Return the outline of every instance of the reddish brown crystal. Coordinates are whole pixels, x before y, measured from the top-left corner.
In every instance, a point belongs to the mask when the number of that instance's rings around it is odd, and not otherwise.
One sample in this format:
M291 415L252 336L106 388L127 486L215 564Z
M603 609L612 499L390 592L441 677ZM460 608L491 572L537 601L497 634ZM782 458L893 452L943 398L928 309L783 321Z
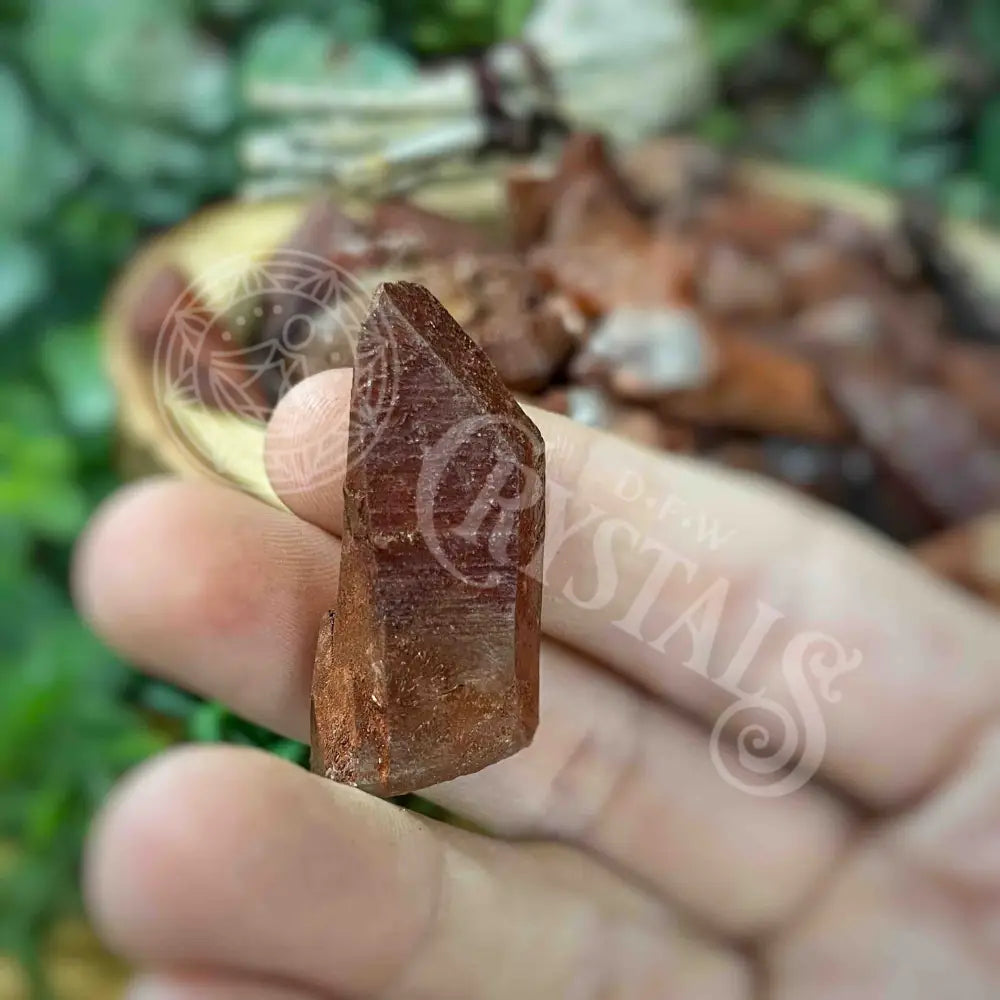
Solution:
M318 258L348 269L359 269L372 263L376 258L376 251L372 240L365 227L325 197L308 204L298 223L278 252L312 258ZM284 294L289 297L289 305L302 306L294 292L298 290L292 287L285 292L274 293L279 302Z
M515 216L516 236L523 241L529 233L544 230L545 239L530 249L528 261L545 286L559 289L588 315L597 316L619 305L658 306L677 303L690 285L695 259L691 246L665 233L654 233L635 208L628 187L612 165L603 143L591 136L578 136L566 149L558 171L547 189L536 187ZM546 189L552 198L551 205L545 202ZM521 197L515 188L511 197Z
M770 197L749 189L735 187L731 190L716 196L706 205L703 221L704 231L713 239L731 242L748 252L769 257L788 242L806 237L815 229L819 220L818 211L813 206L775 197Z
M747 321L774 321L780 318L785 306L782 284L773 267L729 244L721 243L710 247L704 257L696 280L700 302L709 312L722 318Z
M961 401L934 386L909 383L885 371L833 367L827 374L827 384L836 404L856 430L859 437L943 524L961 521L1000 507L1000 451L983 433L969 409Z
M875 303L863 295L847 295L819 302L801 311L788 330L788 342L807 356L825 364L845 358L866 360L879 357L884 347L884 327Z
M780 249L775 262L777 271L784 285L785 294L793 306L803 308L837 299L857 290L859 267L834 246L815 237L793 240Z
M438 257L461 252L469 253L486 252L492 246L482 226L473 225L423 208L403 199L388 199L375 205L372 217L372 227L378 239L387 243L390 248L397 251L407 250L425 256Z
M945 386L961 399L977 419L985 432L1000 442L1000 346L971 343L954 343L949 345L942 358L942 375Z
M760 340L725 330L715 330L714 334L718 360L718 373L707 386L667 394L662 400L661 411L667 417L706 426L750 429L758 432L791 435L822 440L836 440L844 435L844 423L827 398L817 367L803 359L784 352Z
M349 463L344 488L345 514L338 609L321 627L313 683L313 770L382 795L399 794L472 772L520 750L530 742L537 723L541 551L544 523L544 462L542 438L503 385L487 358L427 289L406 282L381 287L359 337L349 430Z
M570 371L574 378L588 382L604 382L616 396L626 400L655 400L672 391L704 387L711 382L716 372L717 352L712 338L695 313L686 309L650 309L620 308L605 314L574 359Z
M510 232L514 246L521 251L541 242L551 242L565 246L590 241L610 228L616 235L643 238L644 231L636 212L630 186L624 180L609 153L606 143L598 134L577 133L568 140L554 173L529 165L516 166L508 174L506 187Z
M555 295L545 295L531 271L512 254L479 254L432 261L420 268L419 281L437 296L474 341L484 350L507 386L517 391L536 391L546 386L575 348L585 329L585 320L571 304Z
M647 142L633 148L626 153L620 168L637 200L655 209L666 209L672 214L686 203L696 202L701 194L723 188L727 183L730 169L725 157L717 150L702 141L685 136L671 135Z
M508 226L513 246L519 250L526 250L544 237L548 220L548 216L554 197L552 175L532 165L517 165L508 172L506 179L506 201L508 209Z
M559 290L588 316L595 317L619 307L675 307L689 297L696 256L687 248L667 238L643 236L627 240L598 234L591 240L569 241L564 245L550 244L539 246L528 254L529 263L544 285Z

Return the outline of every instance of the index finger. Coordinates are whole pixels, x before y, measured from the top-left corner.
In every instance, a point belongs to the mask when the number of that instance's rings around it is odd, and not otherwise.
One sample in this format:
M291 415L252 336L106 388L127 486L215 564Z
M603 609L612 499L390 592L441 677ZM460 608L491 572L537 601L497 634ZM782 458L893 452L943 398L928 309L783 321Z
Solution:
M757 794L779 794L805 781L817 770L874 806L891 806L923 792L959 758L963 744L1000 708L1000 676L991 661L1000 640L1000 624L984 607L937 581L894 547L849 519L765 481L717 469L697 461L648 451L553 414L525 407L545 438L547 478L543 627L546 633L601 660L650 691L693 712L725 738L735 738L747 767L762 779L749 788ZM266 454L269 475L278 494L297 515L338 535L341 530L343 476L287 457L345 452L349 378L336 370L310 377L282 400L269 427Z

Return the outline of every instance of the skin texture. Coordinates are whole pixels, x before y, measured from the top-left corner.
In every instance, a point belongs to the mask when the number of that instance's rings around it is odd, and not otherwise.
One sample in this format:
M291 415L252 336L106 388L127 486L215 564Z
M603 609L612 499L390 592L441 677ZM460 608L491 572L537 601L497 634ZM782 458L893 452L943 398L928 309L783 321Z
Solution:
M445 827L257 752L227 747L176 749L127 778L95 825L86 863L86 890L92 914L109 945L141 969L133 991L144 1000L295 998L504 998L768 1000L984 1000L1000 995L1000 626L993 611L931 577L909 558L843 519L765 483L632 447L551 414L530 411L546 442L549 484L543 623L541 722L529 749L479 773L428 789L425 795L478 823L489 835ZM307 738L309 677L318 622L336 601L342 481L327 474L321 480L277 483L289 511L277 511L218 486L162 480L131 487L105 505L81 541L74 573L79 606L105 640L149 671L229 704L246 717L300 739ZM755 618L759 600L781 613L740 682L794 708L779 665L791 637L818 628L863 655L862 666L836 679L839 702L821 702L826 741L816 778L781 798L748 794L725 779L709 754L711 728L730 701L718 683ZM269 432L268 460L344 425L350 376L332 371L307 380L281 402ZM697 643L685 630L659 650L654 644L717 579L726 580L726 601L702 673L690 668ZM613 624L634 612L664 548L688 560L660 581L637 638ZM718 525L724 544L706 544L689 526L702 518ZM647 499L680 498L684 512L667 516ZM594 553L611 558L615 579L598 571ZM641 501L620 486L642 482Z

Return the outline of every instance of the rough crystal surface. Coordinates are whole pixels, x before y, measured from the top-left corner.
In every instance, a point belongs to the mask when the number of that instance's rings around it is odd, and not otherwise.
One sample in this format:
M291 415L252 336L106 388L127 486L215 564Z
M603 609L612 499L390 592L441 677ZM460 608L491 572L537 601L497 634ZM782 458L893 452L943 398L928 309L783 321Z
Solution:
M403 282L381 286L358 339L349 431L348 466L344 487L345 513L338 608L321 626L313 682L313 769L330 777L382 795L403 793L472 772L520 750L530 742L537 723L542 541L544 525L544 456L541 435L517 405L484 355L426 288Z

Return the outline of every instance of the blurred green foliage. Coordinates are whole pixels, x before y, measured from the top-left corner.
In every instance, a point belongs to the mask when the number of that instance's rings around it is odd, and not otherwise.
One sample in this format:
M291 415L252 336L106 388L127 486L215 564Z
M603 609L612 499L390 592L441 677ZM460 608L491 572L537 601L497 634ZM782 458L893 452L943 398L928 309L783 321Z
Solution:
M0 382L0 843L15 847L0 871L0 950L18 953L40 985L36 943L54 914L76 905L76 872L82 835L91 812L123 770L160 748L166 740L125 699L132 673L92 638L71 609L65 586L69 547L93 506L115 483L109 465L112 400L100 368L95 327L55 322L30 342L28 328L9 332L3 343L4 374Z
M1000 206L1000 2L991 0L693 0L723 84L722 99L701 124L707 136L866 183L900 189L919 189L933 193L954 214L997 219Z
M746 0L701 0L695 5L702 10L708 39L717 65L724 70L732 67L753 49L782 34L814 52L822 62L832 82L865 113L889 122L906 113L914 102L934 94L941 80L934 60L924 48L913 26L883 0L775 0L763 3Z
M52 917L75 905L76 866L88 818L120 773L177 736L255 744L302 763L305 750L170 687L141 680L90 636L71 609L67 586L70 546L96 504L113 489L113 400L101 370L95 318L110 279L142 237L232 189L236 179L234 138L243 117L239 88L249 79L276 74L295 80L328 75L367 81L411 73L419 60L474 50L518 33L533 0L20 0L0 0L0 533L0 858L0 950L20 954L41 986L36 945ZM871 183L934 189L956 212L989 216L1000 201L1000 2L984 0L909 5L946 8L946 25L912 23L903 18L904 0L693 0L720 73L720 100L700 124L707 135Z
M77 865L88 820L121 773L176 738L253 744L303 764L306 748L237 719L220 707L138 677L90 635L71 607L67 583L71 546L95 506L113 490L114 399L102 371L96 317L110 280L141 238L231 190L236 180L234 140L242 115L239 87L255 75L310 79L332 73L366 82L414 72L417 57L467 49L519 30L524 2L379 3L351 0L0 0L0 444L0 952L19 955L41 994L45 990L38 948L53 918L77 906Z

